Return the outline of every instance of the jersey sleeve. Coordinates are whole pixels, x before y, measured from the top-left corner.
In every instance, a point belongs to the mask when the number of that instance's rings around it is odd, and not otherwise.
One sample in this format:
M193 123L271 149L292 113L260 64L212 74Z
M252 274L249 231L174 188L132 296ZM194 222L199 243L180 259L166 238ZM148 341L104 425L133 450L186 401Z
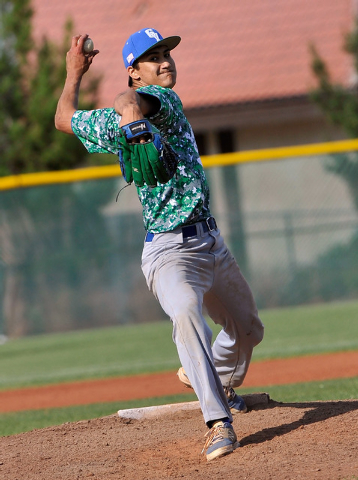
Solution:
M107 153L118 154L119 149L118 144L118 140L119 124L121 117L116 113L114 109L106 108L107 109L87 110L77 110L72 117L71 125L74 133L83 144L89 153Z
M136 91L140 94L151 95L158 99L160 103L160 108L157 113L149 118L150 122L159 128L164 133L169 133L169 130L175 125L180 123L183 116L183 107L180 99L176 93L171 89L153 85L142 87ZM168 132L164 131L168 129Z

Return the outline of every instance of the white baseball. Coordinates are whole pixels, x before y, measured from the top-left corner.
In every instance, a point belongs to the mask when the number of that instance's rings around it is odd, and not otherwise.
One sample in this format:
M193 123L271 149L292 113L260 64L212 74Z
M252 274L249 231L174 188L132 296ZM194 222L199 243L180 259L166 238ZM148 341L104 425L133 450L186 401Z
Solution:
M84 53L88 53L92 52L94 48L94 44L92 39L91 38L87 38L84 43L83 46L83 51ZM78 41L79 43L79 40Z
M83 49L85 53L88 53L92 52L94 48L94 44L91 38L87 38L85 42L84 43Z

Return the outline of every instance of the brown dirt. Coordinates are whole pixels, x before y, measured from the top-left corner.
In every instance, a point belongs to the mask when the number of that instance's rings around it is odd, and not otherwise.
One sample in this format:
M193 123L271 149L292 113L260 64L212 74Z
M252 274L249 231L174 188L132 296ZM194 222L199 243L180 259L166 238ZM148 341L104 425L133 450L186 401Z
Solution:
M155 374L116 378L68 383L31 388L0 391L0 413L56 407L62 407L92 403L124 401L185 393L189 392L177 379L174 371ZM245 388L287 384L358 376L358 351L329 354L264 361L252 363L244 383Z
M140 480L184 479L197 480L211 479L290 480L302 479L309 480L350 480L358 477L358 446L357 442L358 400L315 402L285 404L272 401L264 407L254 407L247 415L239 415L234 418L234 427L242 446L229 456L207 463L205 457L200 455L206 429L200 411L187 411L147 420L123 420L116 415L94 420L77 422L7 437L0 438L0 478L5 480L80 480L84 479L103 480L117 479ZM250 375L245 383L246 388L259 380L259 371L264 372L265 382L261 377L259 386L343 377L357 376L358 362L358 351L347 354L324 355L321 374L318 368L321 357L305 357L307 362L305 367L302 359L287 360L283 363L276 361L252 364ZM180 386L171 373L161 385L164 391L167 383ZM286 377L280 378L280 372L285 372ZM133 380L127 390L132 390ZM89 382L80 382L88 387ZM338 363L342 366L336 370Z
M323 480L351 479L358 476L358 449L357 445L358 401L352 401L285 404L271 402L266 408L235 417L233 424L243 446L232 454L209 463L200 454L206 430L200 411L184 412L155 419L123 421L116 415L100 419L67 424L0 439L0 478L8 480L76 480L84 479L103 480L118 479L139 480L188 479L192 480L225 479L283 480L288 479Z

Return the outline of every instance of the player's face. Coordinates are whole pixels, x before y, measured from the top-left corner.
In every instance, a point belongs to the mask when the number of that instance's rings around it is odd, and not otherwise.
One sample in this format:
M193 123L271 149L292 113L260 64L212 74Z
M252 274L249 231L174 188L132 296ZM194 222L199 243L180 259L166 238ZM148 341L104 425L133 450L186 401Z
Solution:
M173 88L176 82L176 68L174 60L171 56L170 51L165 45L154 48L149 52L141 57L137 65L138 82L143 86L150 85L157 85L168 88Z

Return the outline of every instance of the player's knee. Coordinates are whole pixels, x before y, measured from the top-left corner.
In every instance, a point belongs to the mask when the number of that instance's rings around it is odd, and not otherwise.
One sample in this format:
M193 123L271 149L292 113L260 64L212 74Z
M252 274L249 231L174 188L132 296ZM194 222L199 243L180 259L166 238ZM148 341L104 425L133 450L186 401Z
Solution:
M200 307L195 301L191 303L187 303L179 308L177 308L172 318L172 320L175 330L180 330L180 335L186 337L196 335L200 330L200 332L204 330L206 335L208 335L207 329L211 331L207 325L203 316L202 311Z
M193 317L194 318L202 316L202 309L199 302L197 298L186 298L181 301L176 303L173 313L175 318L180 321Z
M252 324L253 327L250 333L252 337L252 341L254 346L258 345L263 339L264 335L264 326L260 319L256 316Z

